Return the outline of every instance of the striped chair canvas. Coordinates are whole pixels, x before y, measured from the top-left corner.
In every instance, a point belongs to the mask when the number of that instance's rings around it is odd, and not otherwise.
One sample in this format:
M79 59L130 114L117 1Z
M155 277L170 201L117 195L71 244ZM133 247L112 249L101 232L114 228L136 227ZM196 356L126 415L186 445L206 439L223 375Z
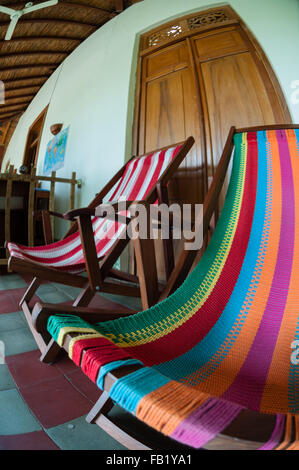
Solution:
M180 150L181 146L179 145L161 151L155 152L133 160L128 163L122 176L111 196L107 202L128 201L143 201L156 184L159 179L165 170ZM25 260L33 261L41 265L53 268L70 273L80 273L85 271L85 260L79 230L60 241L48 245L33 247L28 247L20 245L16 243L8 242L7 247L11 256ZM94 216L92 219L93 230L96 247L97 255L99 259L103 258L109 251L115 242L126 228L125 224L117 221L115 222Z
M225 202L213 236L200 262L176 291L163 301L136 315L109 321L90 324L78 315L52 315L48 317L47 330L59 345L67 350L71 359L106 393L107 400L118 404L150 426L176 441L197 448L207 446L229 427L245 410L274 424L263 442L252 442L249 448L270 449L299 449L299 297L298 292L299 268L299 126L289 128L237 131L233 134L234 149L233 166ZM93 415L93 422L103 423L99 404ZM129 374L115 373L125 366L132 368ZM240 446L240 441L234 441L232 448Z

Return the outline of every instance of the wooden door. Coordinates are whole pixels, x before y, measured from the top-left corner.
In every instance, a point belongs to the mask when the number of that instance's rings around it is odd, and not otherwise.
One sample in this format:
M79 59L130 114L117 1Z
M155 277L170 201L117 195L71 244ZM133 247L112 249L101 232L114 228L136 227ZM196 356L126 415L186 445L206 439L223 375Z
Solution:
M156 149L183 141L191 135L195 138L196 143L183 163L169 189L170 200L183 203L202 200L204 192L202 174L204 157L202 151L203 147L202 142L201 120L199 113L198 96L190 54L186 41L165 48L161 51L148 55L143 62L142 71L142 87L141 106L138 147L138 153L142 154Z

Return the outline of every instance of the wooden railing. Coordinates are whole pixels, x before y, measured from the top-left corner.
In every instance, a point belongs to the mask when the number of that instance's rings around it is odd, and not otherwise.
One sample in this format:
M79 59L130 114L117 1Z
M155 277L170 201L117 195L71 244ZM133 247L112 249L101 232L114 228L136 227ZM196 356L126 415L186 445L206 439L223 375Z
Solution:
M73 172L71 179L55 177L57 172L53 171L50 176L46 176L36 175L36 170L34 167L30 174L16 174L13 165L10 165L8 173L0 173L0 181L6 181L5 204L5 220L4 224L5 238L6 241L11 241L11 211L13 210L11 207L11 202L13 187L13 183L16 181L29 183L28 202L28 246L34 246L34 220L35 190L38 186L40 182L50 182L49 199L49 210L54 212L55 198L55 187L57 183L64 183L70 185L69 196L69 210L74 209L75 197L75 192L76 186L81 187L81 181L76 179L76 172ZM0 259L0 265L6 264L10 253L6 252L6 258ZM51 223L52 233L54 233L54 217L51 217Z

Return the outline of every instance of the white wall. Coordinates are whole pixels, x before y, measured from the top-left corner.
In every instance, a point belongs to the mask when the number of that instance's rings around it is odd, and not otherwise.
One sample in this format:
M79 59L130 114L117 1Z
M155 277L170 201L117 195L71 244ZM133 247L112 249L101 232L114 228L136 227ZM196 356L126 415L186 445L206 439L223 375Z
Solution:
M4 168L8 160L18 168L22 163L25 143L29 126L49 102L49 107L41 142L38 161L38 173L42 172L46 145L52 136L49 129L52 123L62 122L65 127L70 126L70 132L67 146L65 166L57 172L57 176L71 177L71 171L77 171L77 176L83 180L82 189L77 191L76 205L83 206L87 204L130 154L134 105L134 92L138 46L138 35L173 18L221 4L204 0L146 0L131 7L104 25L76 49L55 72L44 85L21 118L7 151L2 168ZM292 91L291 82L299 79L298 47L299 39L299 0L230 0L230 4L247 24L262 46L280 82L292 115L294 122L299 122L299 104L292 103L291 97ZM57 194L57 209L65 210L62 185Z

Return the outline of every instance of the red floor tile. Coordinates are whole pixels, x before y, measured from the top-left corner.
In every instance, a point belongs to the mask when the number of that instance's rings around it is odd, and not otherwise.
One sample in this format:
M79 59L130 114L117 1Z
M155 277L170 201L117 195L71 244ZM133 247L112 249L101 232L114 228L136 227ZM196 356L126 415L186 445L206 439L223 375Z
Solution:
M121 309L125 308L124 306L119 303L115 302L112 301L98 294L96 295L95 295L91 302L90 301L89 307L96 308L107 308L108 310L121 308ZM129 307L128 310L130 310Z
M53 379L62 375L62 373L56 366L41 363L39 359L41 354L39 350L28 352L7 357L6 362L8 366L10 372L14 380L19 388L24 388L45 380Z
M125 306L119 303L112 301L111 300L104 297L99 294L96 294L93 298L88 306L88 307L95 308L107 308L107 310L119 309L121 308L122 310L126 308ZM68 305L72 305L73 301L71 300L69 301L63 302L62 304ZM128 311L131 310L129 309L131 308L127 307Z
M61 371L61 373L67 376L72 373L78 370L78 366L76 366L72 360L67 356L67 352L65 355L65 356L55 363L55 367L59 370Z
M0 449L3 450L59 450L59 448L49 437L44 431L39 431L30 433L18 435L6 436L0 436Z
M91 403L95 403L99 399L102 392L97 386L97 385L90 380L78 367L76 371L68 375L68 379L76 389L80 391L87 399L91 401Z
M11 313L16 312L21 310L19 303L22 298L26 292L27 288L16 288L18 289L0 290L0 314L7 313ZM35 295L32 299L31 304L34 304L41 301L38 296Z
M87 414L91 408L91 402L84 397L80 392L76 390L68 380L62 375L50 380L46 380L25 388L20 388L20 392L30 409L44 428L48 428L59 425Z

